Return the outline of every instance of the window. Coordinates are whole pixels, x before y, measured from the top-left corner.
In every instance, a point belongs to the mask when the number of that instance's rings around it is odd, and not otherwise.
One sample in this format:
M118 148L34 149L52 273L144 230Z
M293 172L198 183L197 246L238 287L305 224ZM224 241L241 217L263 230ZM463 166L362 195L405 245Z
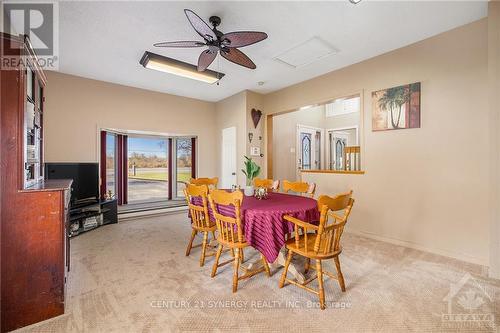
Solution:
M342 98L337 99L332 102L325 104L325 113L326 117L332 117L351 113L355 113L360 111L360 96L356 96L352 97Z
M300 133L301 147L301 152L302 169L311 169L311 134L309 133Z
M316 169L320 169L321 167L321 157L322 153L321 152L323 148L321 144L321 131L318 131L318 129L315 133L315 155L314 153L315 159L315 167Z
M169 154L168 143L168 139L164 138L156 138L129 136L127 146L128 150L127 154L128 158L128 203L141 202L150 202L162 200L168 200L168 174L168 158Z
M342 170L343 168L343 157L344 151L346 144L346 140L341 138L334 140L333 144L331 145L334 147L335 151L335 163L333 168L332 169L338 170Z
M105 198L116 197L119 205L126 204L142 204L183 199L183 189L190 178L196 176L195 171L196 164L195 153L196 137L172 137L136 134L130 135L116 131L112 132L101 131L101 196Z

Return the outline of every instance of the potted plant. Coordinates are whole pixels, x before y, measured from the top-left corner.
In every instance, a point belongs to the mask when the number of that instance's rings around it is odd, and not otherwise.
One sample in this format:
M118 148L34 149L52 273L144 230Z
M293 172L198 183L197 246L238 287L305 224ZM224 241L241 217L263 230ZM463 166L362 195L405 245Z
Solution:
M259 175L260 171L261 168L250 158L244 155L245 159L245 169L242 169L242 172L245 174L246 178L246 185L247 185L244 192L246 196L252 196L254 193L253 183L253 179Z

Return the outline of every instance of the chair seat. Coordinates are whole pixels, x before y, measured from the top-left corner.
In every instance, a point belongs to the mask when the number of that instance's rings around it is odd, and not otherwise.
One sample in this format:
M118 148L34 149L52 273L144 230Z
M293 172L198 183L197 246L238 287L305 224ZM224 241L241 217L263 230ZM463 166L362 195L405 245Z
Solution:
M307 238L307 252L306 249L305 238L302 234L300 237L298 248L295 242L295 238L290 238L292 239L287 240L285 244L287 249L292 250L293 252L308 258L317 259L328 259L337 256L342 252L342 248L336 251L331 251L325 254L324 255L323 250L322 246L318 252L319 253L315 253L314 248L317 236L318 234L308 233Z

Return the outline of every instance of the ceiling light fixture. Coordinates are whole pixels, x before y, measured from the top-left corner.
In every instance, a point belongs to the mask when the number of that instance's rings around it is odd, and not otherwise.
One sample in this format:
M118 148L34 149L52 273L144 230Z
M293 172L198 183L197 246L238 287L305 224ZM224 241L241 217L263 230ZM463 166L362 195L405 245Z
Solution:
M361 2L361 0L349 0L349 2L351 2L353 4L357 4Z
M197 70L197 66L177 60L146 51L145 52L139 63L146 68L160 71L196 80L212 84L220 80L225 74L207 69L201 72Z

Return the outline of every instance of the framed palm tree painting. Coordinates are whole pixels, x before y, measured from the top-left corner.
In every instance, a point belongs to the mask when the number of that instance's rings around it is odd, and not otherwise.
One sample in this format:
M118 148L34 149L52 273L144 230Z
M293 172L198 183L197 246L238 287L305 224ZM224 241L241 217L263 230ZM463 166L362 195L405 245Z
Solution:
M379 131L414 128L420 128L420 107L421 83L418 82L372 92L372 131Z

